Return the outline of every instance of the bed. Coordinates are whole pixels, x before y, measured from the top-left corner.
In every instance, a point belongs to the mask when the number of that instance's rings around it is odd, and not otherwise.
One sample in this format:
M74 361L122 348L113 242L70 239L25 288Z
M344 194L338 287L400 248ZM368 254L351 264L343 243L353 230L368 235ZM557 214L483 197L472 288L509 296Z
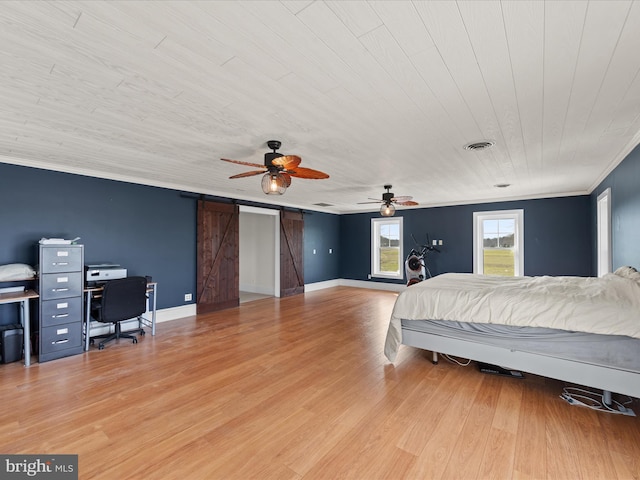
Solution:
M600 278L586 277L504 277L454 273L443 274L408 287L398 296L391 316L384 349L385 356L393 363L401 344L432 351L434 363L440 353L539 375L581 385L640 398L640 273L630 267L622 267Z

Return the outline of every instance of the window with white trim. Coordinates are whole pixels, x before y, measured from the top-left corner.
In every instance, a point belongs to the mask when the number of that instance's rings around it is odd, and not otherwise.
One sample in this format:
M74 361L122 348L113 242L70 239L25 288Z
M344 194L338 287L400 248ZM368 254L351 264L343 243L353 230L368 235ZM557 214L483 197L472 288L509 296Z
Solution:
M473 214L474 222L473 226L474 248L474 273L490 275L513 276L524 276L524 210L519 210L508 210L477 212Z
M395 279L404 279L403 248L403 217L393 218L371 218L371 225L372 252L371 257L371 276L375 277Z

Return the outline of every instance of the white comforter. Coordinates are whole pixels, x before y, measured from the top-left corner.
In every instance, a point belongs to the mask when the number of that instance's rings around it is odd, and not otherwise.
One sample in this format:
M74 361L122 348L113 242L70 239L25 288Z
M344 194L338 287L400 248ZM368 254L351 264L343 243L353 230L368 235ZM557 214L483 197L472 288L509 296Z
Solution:
M608 274L601 278L585 277L504 277L457 273L447 273L410 286L399 295L394 306L386 339L384 354L393 363L402 340L401 320L448 320L521 326L543 327L600 334L621 335L640 338L640 282L613 274Z

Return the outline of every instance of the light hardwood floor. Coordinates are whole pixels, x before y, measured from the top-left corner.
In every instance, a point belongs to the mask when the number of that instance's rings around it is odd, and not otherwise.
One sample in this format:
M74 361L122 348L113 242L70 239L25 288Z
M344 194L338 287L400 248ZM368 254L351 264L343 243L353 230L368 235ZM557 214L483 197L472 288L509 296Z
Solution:
M0 365L0 453L78 453L80 479L441 479L511 478L554 479L623 479L640 477L640 419L571 406L559 398L562 383L530 375L520 380L482 374L473 366L463 367L443 361L433 366L429 353L403 346L395 366L388 363L382 352L387 325L396 294L383 291L338 287L282 299L268 298L225 311L158 324L157 336L145 335L136 346L125 341L83 354L26 368L18 363ZM631 407L640 413L637 399Z

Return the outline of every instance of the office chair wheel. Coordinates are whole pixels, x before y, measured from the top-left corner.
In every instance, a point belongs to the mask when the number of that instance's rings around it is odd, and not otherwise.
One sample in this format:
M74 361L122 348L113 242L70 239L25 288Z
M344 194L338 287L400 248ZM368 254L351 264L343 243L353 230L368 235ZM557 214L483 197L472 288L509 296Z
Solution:
M133 338L133 343L135 344L139 343L138 342L137 338Z
M144 336L145 335L145 331L143 330L141 330L140 333L140 335Z
M106 347L105 346L104 344L99 344L98 348L100 349L98 350L102 350Z

